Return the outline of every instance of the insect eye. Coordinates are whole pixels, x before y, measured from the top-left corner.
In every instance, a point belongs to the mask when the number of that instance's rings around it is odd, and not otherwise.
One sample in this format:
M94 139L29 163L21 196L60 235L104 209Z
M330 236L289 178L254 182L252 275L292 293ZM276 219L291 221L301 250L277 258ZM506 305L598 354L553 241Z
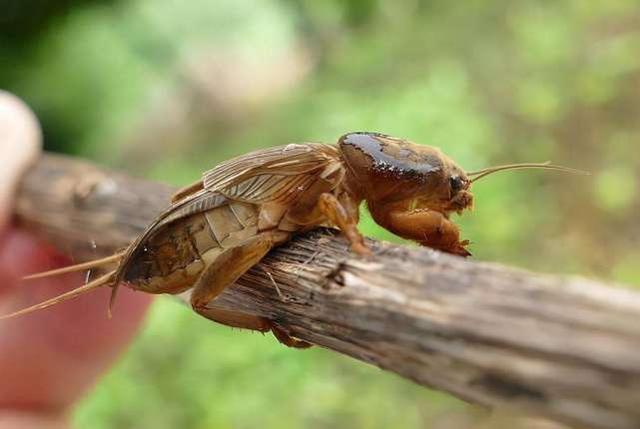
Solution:
M451 190L455 193L456 193L463 189L464 185L464 180L459 176L451 176L449 180L450 180L450 184Z

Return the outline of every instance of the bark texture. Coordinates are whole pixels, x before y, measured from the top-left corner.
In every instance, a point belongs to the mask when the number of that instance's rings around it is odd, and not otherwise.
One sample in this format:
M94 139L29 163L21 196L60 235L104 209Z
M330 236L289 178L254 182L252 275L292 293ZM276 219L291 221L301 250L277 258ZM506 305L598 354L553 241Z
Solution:
M285 326L294 336L396 373L425 386L443 390L470 402L491 407L510 407L580 427L611 429L640 429L640 294L582 278L544 275L498 265L461 259L426 249L369 241L376 255L365 260L350 253L345 241L333 231L324 229L305 234L274 251L216 300L216 306L265 316ZM16 215L19 222L48 236L63 249L88 258L105 255L128 244L167 203L172 187L119 175L81 161L47 154L27 173L17 198Z

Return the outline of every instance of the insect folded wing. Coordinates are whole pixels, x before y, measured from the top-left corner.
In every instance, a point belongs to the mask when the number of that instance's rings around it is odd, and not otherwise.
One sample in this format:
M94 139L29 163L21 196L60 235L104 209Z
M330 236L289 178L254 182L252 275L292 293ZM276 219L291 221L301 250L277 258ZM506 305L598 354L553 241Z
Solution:
M311 186L325 168L338 159L339 155L335 146L310 143L288 145L255 152L237 158L226 162L207 172L203 176L204 188L211 192L218 192L234 200L253 203L263 203L275 201L286 203L291 201Z

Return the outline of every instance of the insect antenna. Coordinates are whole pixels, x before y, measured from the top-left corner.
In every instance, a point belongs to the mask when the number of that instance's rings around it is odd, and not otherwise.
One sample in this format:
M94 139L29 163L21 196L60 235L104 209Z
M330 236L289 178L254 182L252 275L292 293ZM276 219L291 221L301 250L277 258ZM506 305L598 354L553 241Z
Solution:
M115 276L116 270L114 270L82 286L40 303L6 315L0 316L0 320L7 319L23 315L52 306L77 297L100 287L108 286L113 280Z
M467 176L471 177L471 182L474 182L482 178L497 172L502 171L524 169L540 169L551 170L574 174L585 175L590 175L590 173L588 172L558 165L553 165L548 161L543 163L525 163L504 165L487 168L472 172L467 173Z
M47 271L28 275L22 278L24 280L36 279L41 278L73 272L82 271L117 262L123 257L126 251L122 251L110 256L103 258L57 269Z

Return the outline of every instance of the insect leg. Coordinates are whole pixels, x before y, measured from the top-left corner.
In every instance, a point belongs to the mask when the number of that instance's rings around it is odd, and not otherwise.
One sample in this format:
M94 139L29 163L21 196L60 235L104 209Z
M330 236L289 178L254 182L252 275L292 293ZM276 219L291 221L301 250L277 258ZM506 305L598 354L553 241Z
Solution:
M271 331L278 341L288 347L299 349L304 349L314 346L305 341L292 337L281 327L273 324L270 320L263 317L246 314L214 307L207 307L197 312L202 316L221 324L234 328L249 329L260 332L267 332Z
M207 307L198 311L199 314L206 318L221 324L235 328L247 329L262 332L267 332L271 330L271 324L269 320L263 317L255 316L215 307Z
M275 228L280 222L283 216L289 207L287 205L276 202L268 202L263 204L261 208L259 213L258 226L258 230L262 231Z
M271 329L272 333L279 342L284 345L293 348L298 348L303 349L312 347L313 345L303 340L298 339L290 335L281 327L276 324L271 323Z
M281 240L277 232L265 232L249 239L240 245L226 250L207 266L195 284L191 296L191 303L194 310L199 314L209 319L229 326L266 332L272 330L275 337L282 343L290 347L302 348L309 347L310 344L291 337L281 328L263 317L249 315L207 306L210 301L214 299L227 287L231 285L250 268L261 260L276 243Z
M465 247L469 241L460 241L459 228L452 222L439 212L427 209L420 208L412 210L394 210L388 213L384 227L388 229L392 232L404 238L416 241L423 245L461 256L470 256L471 254Z
M271 233L262 233L250 238L239 245L227 249L216 257L205 268L193 287L191 295L191 302L193 309L197 311L205 308L208 303L216 297L227 287L233 284L243 274L262 259L275 244Z
M354 252L364 256L371 255L370 249L365 245L363 237L357 229L358 217L353 215L354 211L347 208L332 194L325 193L318 198L318 207L321 213L325 215L332 223L339 227L350 243Z
M246 314L214 307L208 307L197 312L202 316L221 324L235 328L247 329L265 333L271 331L278 341L286 346L294 348L308 348L313 346L309 343L290 336L283 328L273 323L269 320L265 318Z

